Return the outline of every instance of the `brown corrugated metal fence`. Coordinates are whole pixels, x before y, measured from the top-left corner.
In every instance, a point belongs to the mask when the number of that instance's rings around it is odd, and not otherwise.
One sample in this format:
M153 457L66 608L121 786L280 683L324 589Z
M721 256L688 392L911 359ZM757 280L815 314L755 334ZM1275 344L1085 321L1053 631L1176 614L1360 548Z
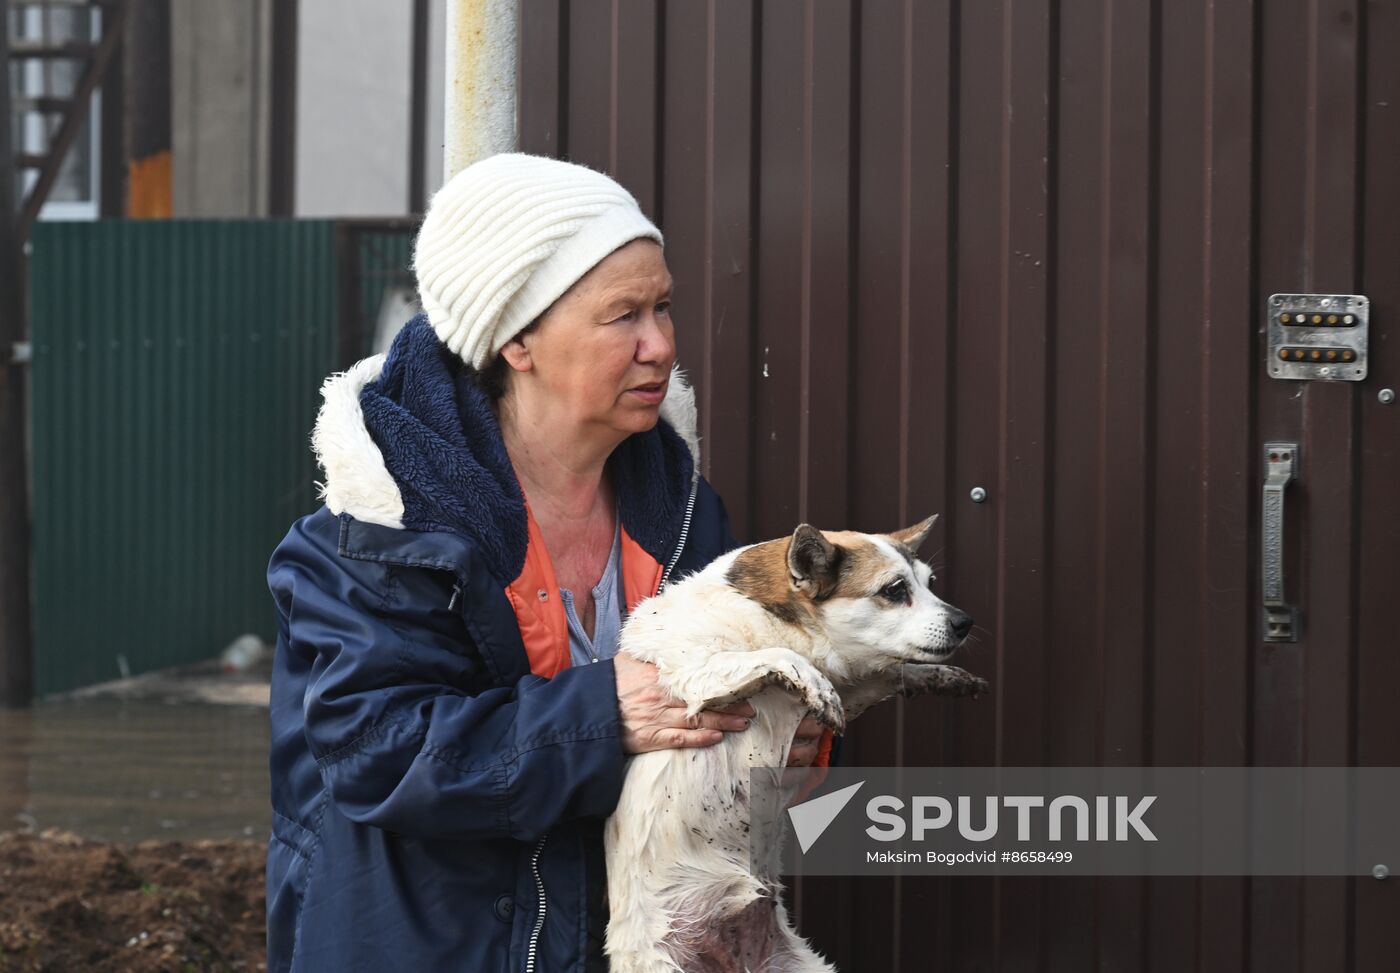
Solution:
M982 644L964 662L994 680L994 699L962 704L921 701L874 711L852 730L844 759L865 764L1400 765L1400 647L1388 606L1400 579L1400 408L1376 396L1400 377L1400 0L816 0L531 0L524 4L521 145L608 169L625 182L666 230L682 361L697 377L709 470L743 538L779 535L805 519L827 527L890 529L935 511L942 594L979 619ZM808 881L798 890L803 929L845 970L1387 970L1400 954L1400 887L1394 880L912 878ZM1281 383L1266 376L1262 319L1271 292L1366 293L1372 301L1371 376L1363 383ZM1258 560L1262 442L1300 442L1303 476L1290 495L1289 592L1304 614L1298 643L1260 641Z

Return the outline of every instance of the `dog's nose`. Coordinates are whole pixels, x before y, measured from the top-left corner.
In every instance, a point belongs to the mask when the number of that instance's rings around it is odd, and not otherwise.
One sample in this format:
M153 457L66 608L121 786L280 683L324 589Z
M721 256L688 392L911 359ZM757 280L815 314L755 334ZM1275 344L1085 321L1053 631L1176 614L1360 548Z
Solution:
M949 624L954 634L959 641L963 640L969 633L974 623L973 617L959 611L949 617Z

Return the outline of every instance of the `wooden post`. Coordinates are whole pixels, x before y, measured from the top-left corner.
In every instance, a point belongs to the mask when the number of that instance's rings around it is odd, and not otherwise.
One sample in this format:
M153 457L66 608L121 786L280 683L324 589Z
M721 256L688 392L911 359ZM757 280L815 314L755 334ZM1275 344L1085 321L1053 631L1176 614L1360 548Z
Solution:
M276 217L291 217L295 215L296 145L297 55L299 24L299 0L276 0L272 10L271 43L271 74L269 168L269 215Z
M429 40L429 0L414 0L412 20L410 127L408 213L422 214L426 207L426 178L425 165L426 149Z
M120 149L120 167L128 173L124 216L137 219L167 219L173 216L171 49L172 45L170 0L133 0L124 43L122 70L109 71L107 84L124 75L125 94L122 115L124 137ZM104 105L111 102L104 83Z
M15 707L28 705L33 695L30 587L30 536L27 485L28 458L25 431L25 364L16 361L16 346L26 338L22 284L22 243L17 220L18 200L10 122L11 104L8 49L9 0L0 0L0 111L4 111L0 126L0 706Z

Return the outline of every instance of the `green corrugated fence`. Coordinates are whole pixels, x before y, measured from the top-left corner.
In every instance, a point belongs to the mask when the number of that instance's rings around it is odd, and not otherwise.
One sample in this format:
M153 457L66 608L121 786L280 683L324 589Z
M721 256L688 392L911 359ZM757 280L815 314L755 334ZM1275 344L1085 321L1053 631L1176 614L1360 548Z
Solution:
M377 230L360 227L352 237L354 248L354 273L358 286L353 289L357 292L356 311L359 316L358 347L352 350L350 357L357 359L373 352L374 329L385 293L391 287L413 285L414 278L408 269L411 264L411 245L415 230L401 228Z
M263 575L270 551L296 517L315 508L314 463L308 441L322 379L332 368L336 343L335 223L324 221L261 220L40 223L34 229L31 263L32 411L35 691L43 694L215 655L241 632L272 637L273 614Z

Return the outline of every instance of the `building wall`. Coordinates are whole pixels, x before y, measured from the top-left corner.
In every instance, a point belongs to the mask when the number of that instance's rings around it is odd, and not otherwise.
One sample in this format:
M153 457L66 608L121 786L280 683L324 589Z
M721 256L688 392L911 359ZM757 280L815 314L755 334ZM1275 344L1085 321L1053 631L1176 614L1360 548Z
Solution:
M303 217L397 216L407 214L410 151L412 4L364 0L300 0L297 49L295 213ZM271 90L271 0L252 0L248 3L174 3L171 7L173 170L175 216L180 217L240 217L268 214L270 104L279 94ZM428 123L424 164L429 195L441 183L445 0L431 0L430 10Z
M401 216L408 211L408 171L410 158L412 3L385 4L380 0L301 0L298 56L296 213L301 216ZM428 138L426 165L430 193L441 179L442 67L444 0L433 0L430 8Z
M266 214L268 190L269 48L268 42L270 0L250 0L246 3L175 3L171 5L172 85L171 89L174 212L177 217L246 217Z

